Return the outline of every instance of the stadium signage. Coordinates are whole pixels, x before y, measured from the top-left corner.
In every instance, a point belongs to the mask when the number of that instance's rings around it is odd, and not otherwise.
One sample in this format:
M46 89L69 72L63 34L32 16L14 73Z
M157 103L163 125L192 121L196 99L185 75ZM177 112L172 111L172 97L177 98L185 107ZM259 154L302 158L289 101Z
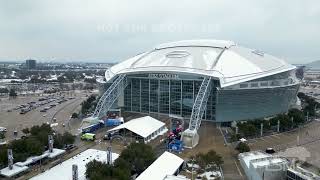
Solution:
M148 76L151 80L152 78L156 79L179 79L179 75L175 74L150 74Z

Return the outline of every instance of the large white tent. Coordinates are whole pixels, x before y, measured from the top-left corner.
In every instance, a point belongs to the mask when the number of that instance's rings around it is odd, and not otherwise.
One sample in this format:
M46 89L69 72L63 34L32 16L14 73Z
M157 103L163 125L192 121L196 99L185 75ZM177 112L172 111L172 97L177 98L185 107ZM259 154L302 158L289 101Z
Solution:
M118 131L122 129L126 129L142 137L143 138L145 143L150 141L150 140L154 139L158 136L163 134L167 132L168 130L165 125L166 124L156 119L149 116L139 118L131 120L112 129L108 130L108 132L113 132Z
M162 180L168 175L173 175L178 171L182 164L183 164L184 160L177 156L173 154L168 152L165 152L155 161L143 172L138 176L136 180L151 180L149 179L156 180Z
M48 170L30 179L33 180L71 180L72 178L72 165L76 164L78 167L78 176L79 180L86 180L85 174L86 168L86 164L94 160L102 162L106 162L107 160L107 151L103 151L94 149L88 149L85 151L80 153L65 161L60 164L55 166ZM112 161L114 162L119 156L120 155L116 153L112 153Z

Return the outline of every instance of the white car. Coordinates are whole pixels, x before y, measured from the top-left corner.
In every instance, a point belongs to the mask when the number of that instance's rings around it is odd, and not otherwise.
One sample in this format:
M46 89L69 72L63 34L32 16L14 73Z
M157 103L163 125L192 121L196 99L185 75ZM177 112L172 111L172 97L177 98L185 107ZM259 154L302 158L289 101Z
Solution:
M4 127L0 127L0 132L6 132L8 130Z

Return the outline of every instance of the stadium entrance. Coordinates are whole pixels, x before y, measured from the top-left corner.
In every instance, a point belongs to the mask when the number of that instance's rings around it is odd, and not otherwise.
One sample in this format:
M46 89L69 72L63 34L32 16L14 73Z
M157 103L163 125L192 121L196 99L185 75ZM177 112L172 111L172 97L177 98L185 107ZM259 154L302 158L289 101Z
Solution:
M145 74L127 75L128 80L128 84L124 91L124 107L125 111L147 113L158 113L170 115L176 115L189 119L192 112L192 108L200 87L204 77L200 77L188 75L163 73L156 74L154 73L151 74ZM203 117L202 119L214 121L215 119L215 114L216 86L218 85L218 81L211 80L213 81L211 91Z

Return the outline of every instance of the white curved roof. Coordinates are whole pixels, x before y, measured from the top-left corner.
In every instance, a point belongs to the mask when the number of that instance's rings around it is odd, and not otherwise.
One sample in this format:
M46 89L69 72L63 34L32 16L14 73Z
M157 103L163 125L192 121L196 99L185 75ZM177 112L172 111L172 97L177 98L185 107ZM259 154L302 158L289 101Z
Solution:
M262 52L240 46L231 41L215 40L186 40L175 42L162 44L157 46L150 51L141 54L117 64L106 71L106 80L108 81L118 74L129 73L166 72L164 73L173 72L193 74L207 76L211 76L220 80L221 87L224 87L255 79L295 69L295 66L293 66L280 59Z

